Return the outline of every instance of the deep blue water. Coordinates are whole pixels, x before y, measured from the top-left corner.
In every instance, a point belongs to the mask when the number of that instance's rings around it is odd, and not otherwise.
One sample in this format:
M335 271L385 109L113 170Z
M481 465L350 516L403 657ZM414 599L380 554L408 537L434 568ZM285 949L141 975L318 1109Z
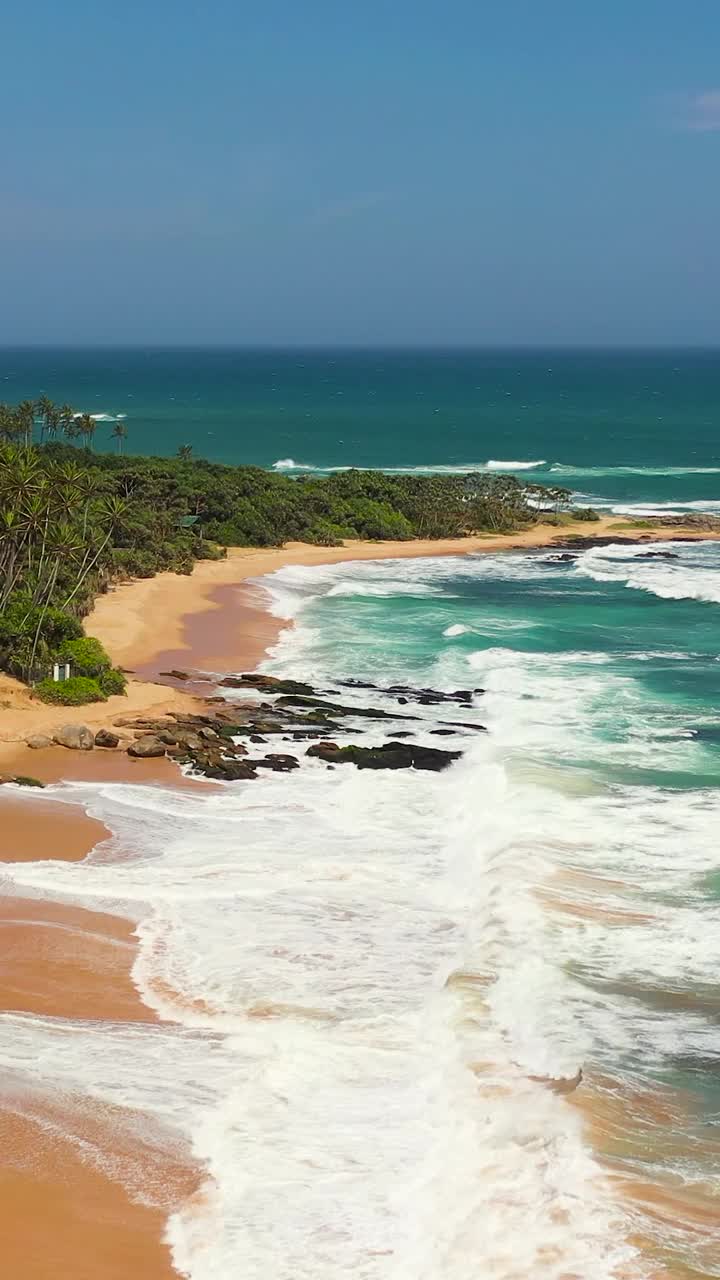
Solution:
M584 493L621 502L720 501L720 356L714 351L599 352L581 351L286 351L129 349L59 350L43 349L0 351L0 395L9 402L44 393L92 414L126 415L129 451L172 455L182 443L192 443L195 453L219 461L269 466L287 460L314 468L349 466L400 468L483 465L490 460L513 463L543 460L537 472ZM96 447L110 447L109 426L100 424Z

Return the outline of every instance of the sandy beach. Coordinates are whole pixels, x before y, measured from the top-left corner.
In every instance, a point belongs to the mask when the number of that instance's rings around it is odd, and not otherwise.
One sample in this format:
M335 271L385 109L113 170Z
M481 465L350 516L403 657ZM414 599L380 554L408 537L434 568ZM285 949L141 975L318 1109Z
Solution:
M33 701L27 689L8 677L0 677L0 771L31 774L43 781L134 781L165 787L213 785L185 781L170 760L133 761L122 751L72 752L58 746L32 752L23 743L29 733L51 732L61 723L82 721L94 728L112 725L119 717L203 708L197 697L212 692L212 684L174 681L158 673L176 668L192 672L249 671L259 662L283 624L266 611L263 592L247 582L288 564L319 565L351 560L462 554L549 545L568 536L606 537L608 532L640 539L707 538L708 534L676 529L621 529L616 518L558 528L539 525L523 534L436 542L353 543L335 549L293 544L280 550L230 549L226 560L199 563L190 577L167 574L117 586L99 599L85 623L87 632L100 638L115 662L133 671L127 694L87 708L57 709ZM45 1280L66 1275L82 1280L161 1280L174 1274L162 1235L167 1211L197 1185L198 1172L181 1159L165 1172L168 1190L164 1204L142 1204L134 1188L78 1158L77 1135L93 1127L98 1150L112 1151L122 1142L123 1123L98 1122L94 1116L51 1117L50 1102L34 1100L32 1105L9 1094L0 1108L0 1128L5 1156L1 1177L4 1275L10 1280ZM130 976L136 948L132 921L60 904L2 896L0 900L0 924L5 962L0 990L0 1006L8 1012L77 1019L155 1020L156 1015L142 1003ZM82 859L110 833L75 804L64 805L1 786L0 858L4 860ZM44 1240L36 1233L39 1220L44 1221Z

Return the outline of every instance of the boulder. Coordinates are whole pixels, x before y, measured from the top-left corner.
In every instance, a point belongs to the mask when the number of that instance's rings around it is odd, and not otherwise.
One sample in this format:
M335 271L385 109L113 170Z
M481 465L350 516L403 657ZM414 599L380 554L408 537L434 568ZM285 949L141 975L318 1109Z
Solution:
M42 788L46 785L36 778L24 775L18 775L0 774L0 785L11 784L27 787Z
M300 694L313 695L313 687L303 682L252 673L239 676L228 676L222 679L219 683L221 687L239 688L255 688L263 692L271 694Z
M43 749L52 746L52 739L47 735L39 733L28 736L26 740L26 745L32 749Z
M107 729L100 729L95 735L95 746L108 749L113 749L119 747L120 739L118 735Z
M195 770L204 776L212 779L224 781L253 780L257 778L253 763L239 760L229 760L222 758L199 760L195 762Z
M355 764L358 769L392 769L413 768L426 771L441 771L448 767L461 756L461 752L444 750L395 741L390 741L379 747L365 748L352 745L341 747L332 742L317 743L307 749L306 756L322 759L327 763L339 764L348 763Z
M396 719L415 720L415 716L402 715L377 708L368 708L356 707L328 702L316 696L292 695L284 695L275 702L275 707L284 709L295 707L311 710L315 717L326 716L340 716L363 717L377 719Z
M81 724L67 724L60 727L53 735L53 741L57 744L73 750L92 750L94 745L94 733L88 726Z
M140 758L152 758L161 757L166 754L166 749L165 744L160 741L159 738L153 735L147 735L138 739L128 747L127 752L131 757Z
M176 669L172 669L168 671L162 671L157 674L161 677L171 678L180 681L186 681L191 679L190 675L184 671Z
M289 754L276 753L267 755L263 758L258 760L252 761L253 767L267 768L277 772L289 772L300 767L297 758Z

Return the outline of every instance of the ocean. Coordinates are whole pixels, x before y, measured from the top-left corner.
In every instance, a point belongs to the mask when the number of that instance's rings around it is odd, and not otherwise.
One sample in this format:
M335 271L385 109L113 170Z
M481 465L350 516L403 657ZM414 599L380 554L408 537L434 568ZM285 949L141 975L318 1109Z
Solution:
M597 505L638 510L694 505L696 510L720 510L720 357L716 351L484 351L474 352L171 350L56 349L0 350L0 398L13 403L43 393L100 417L96 448L112 448L108 432L119 415L128 429L127 452L173 455L182 444L191 443L196 454L223 463L249 463L288 472L354 466L416 471L476 467L519 470L540 481L563 484Z
M464 752L444 774L358 772L304 759L299 771L202 795L127 784L63 784L43 793L59 802L79 799L115 833L82 864L24 863L4 867L6 888L130 916L141 940L134 980L162 1025L79 1022L3 1014L0 1061L6 1079L61 1100L69 1118L92 1105L123 1110L149 1146L190 1150L206 1171L204 1194L172 1214L167 1231L178 1271L192 1280L345 1280L695 1280L720 1276L717 1176L720 1112L717 948L720 926L720 645L720 543L613 545L564 555L550 549L283 568L258 583L286 626L263 667L367 705L395 682L474 691L471 707L413 706L416 740ZM400 392L402 356L388 358L403 407L396 441L386 376L382 411L332 447L325 391L313 411L325 426L255 439L255 461L416 467L502 460L572 468L572 482L618 506L720 504L719 453L712 438L719 386L714 356L552 356L563 379L543 382L551 357L492 356L430 357L436 407L451 416L439 388L461 368L466 391L453 409L458 434L430 429L427 406L410 429L411 386ZM471 412L466 389L482 368L498 384L521 378L532 411L518 424L518 403L491 423L487 384ZM349 393L349 367L384 357L337 357ZM564 418L549 424L563 384L570 402ZM360 719L366 746L388 736ZM573 1081L583 1071L575 1092L554 1092L548 1081ZM153 1203L158 1188L139 1184L132 1194ZM342 683L352 679L381 686L370 694ZM103 411L125 411L107 387ZM545 385L542 412L528 393ZM650 418L651 392L663 411Z

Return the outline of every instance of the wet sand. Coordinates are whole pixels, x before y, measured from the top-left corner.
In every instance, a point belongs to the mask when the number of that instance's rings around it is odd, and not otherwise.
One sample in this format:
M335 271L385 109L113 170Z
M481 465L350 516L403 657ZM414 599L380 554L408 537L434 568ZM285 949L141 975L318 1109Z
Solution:
M294 542L277 549L229 548L225 560L198 562L190 576L162 573L153 578L119 585L98 599L85 624L88 632L100 638L117 663L145 673L175 666L194 666L206 670L227 669L227 661L253 669L284 624L265 612L262 591L242 584L289 565L317 566L360 560L451 556L550 546L568 537L589 539L615 535L641 541L684 539L701 540L720 536L676 527L638 528L611 515L593 523L577 522L559 527L541 523L523 532L452 539L366 542L350 540L340 547L316 547Z
M46 1138L38 1126L0 1112L0 1138L4 1158L0 1171L0 1201L2 1205L2 1273L6 1280L100 1280L178 1280L167 1247L161 1242L166 1217L162 1210L131 1206L121 1186L83 1163L68 1141Z
M266 612L263 593L245 582L287 564L321 564L399 556L452 555L549 544L572 533L593 536L607 532L604 522L572 528L538 528L517 536L421 543L354 544L340 548L314 548L299 544L280 550L235 549L225 561L201 563L190 578L168 574L118 587L99 600L85 627L103 641L114 661L137 670L127 698L114 698L100 706L59 711L33 702L23 687L3 676L0 699L0 770L30 774L44 781L135 781L161 786L212 786L184 781L170 760L133 762L124 752L75 753L56 747L34 752L19 744L25 736L71 721L106 727L123 715L204 709L190 694L209 692L209 685L158 687L158 672L176 667L205 672L253 669L284 624ZM47 1110L23 1111L5 1087L0 1092L0 1139L4 1153L0 1179L0 1255L6 1280L127 1280L170 1280L175 1275L163 1237L167 1213L196 1188L201 1173L184 1159L126 1150L137 1162L136 1178L116 1178L80 1157L72 1137L91 1135L96 1150L112 1161L127 1142L121 1113L104 1125L90 1105L71 1125L64 1113L49 1121ZM0 988L0 1008L10 1012L81 1019L155 1020L155 1014L141 1002L130 975L136 951L132 922L80 907L0 896L0 942L5 960ZM0 858L10 861L50 858L81 859L110 833L78 806L25 795L0 787ZM155 1159L154 1180L168 1192L163 1203L138 1203L138 1185ZM643 529L635 536L650 538L654 532Z

